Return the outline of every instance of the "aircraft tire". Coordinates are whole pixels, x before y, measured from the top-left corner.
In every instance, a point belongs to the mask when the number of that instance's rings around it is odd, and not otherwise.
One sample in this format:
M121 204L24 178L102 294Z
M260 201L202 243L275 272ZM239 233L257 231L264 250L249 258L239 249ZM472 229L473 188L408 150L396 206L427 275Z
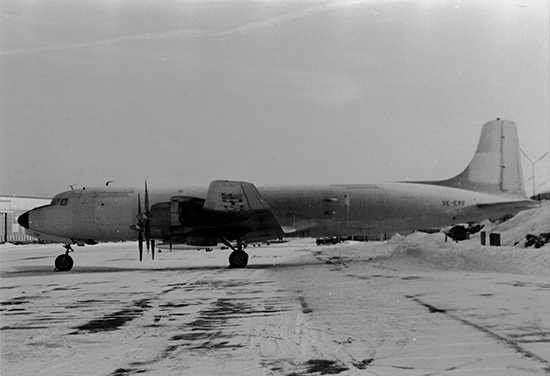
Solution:
M55 263L56 270L61 271L67 271L71 270L74 264L73 258L65 254L61 254L56 258Z
M244 268L247 266L248 260L248 255L246 252L240 251L235 251L230 254L229 259L229 263L231 268Z

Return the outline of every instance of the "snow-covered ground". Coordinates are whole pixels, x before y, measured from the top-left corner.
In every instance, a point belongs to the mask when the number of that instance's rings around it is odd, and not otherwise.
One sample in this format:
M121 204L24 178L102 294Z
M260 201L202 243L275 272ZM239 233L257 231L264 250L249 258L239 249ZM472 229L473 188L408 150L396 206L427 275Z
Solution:
M463 243L446 242L443 234L417 234L384 242L354 243L317 247L309 238L250 249L250 267L240 270L226 268L229 251L164 251L154 260L137 261L137 245L128 243L75 247L75 267L68 273L53 272L53 259L63 250L59 245L27 246L0 245L1 375L9 375L287 375L539 375L550 374L550 245L535 250L509 246L525 235L525 229L536 234L550 231L550 208L548 204L489 230L502 233L504 247L481 247L478 235Z
M488 221L482 222L485 226L483 231L501 233L501 244L505 246L511 246L524 247L526 241L525 236L528 234L538 235L550 232L550 201L543 201L540 208L523 211L519 213L511 219L505 222L498 224L492 224ZM476 240L480 237L478 233Z

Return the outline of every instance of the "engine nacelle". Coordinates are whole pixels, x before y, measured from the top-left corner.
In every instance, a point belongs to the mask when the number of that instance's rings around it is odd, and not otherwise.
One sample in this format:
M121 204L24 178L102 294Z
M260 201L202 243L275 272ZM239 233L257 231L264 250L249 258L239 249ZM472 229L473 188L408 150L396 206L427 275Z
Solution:
M153 205L150 210L150 220L151 226L155 228L160 230L164 234L170 233L172 225L172 214L171 216L172 209L171 207L173 203L169 202L164 202Z
M153 205L150 210L150 223L153 228L160 230L163 238L168 239L177 236L184 236L191 233L196 229L205 225L205 215L203 210L204 200L196 197L180 196L171 197L171 202L164 202ZM207 245L211 245L212 241L210 239Z

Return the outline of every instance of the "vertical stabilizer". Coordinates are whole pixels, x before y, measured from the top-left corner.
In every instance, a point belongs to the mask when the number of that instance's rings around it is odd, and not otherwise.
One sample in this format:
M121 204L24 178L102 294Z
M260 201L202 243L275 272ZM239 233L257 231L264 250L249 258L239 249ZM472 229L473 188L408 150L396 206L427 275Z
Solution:
M519 144L516 124L511 121L498 119L487 123L483 126L478 147L474 156L468 167L460 174L448 180L429 182L423 182L428 184L439 185L487 193L502 194L524 198L526 197L524 190Z

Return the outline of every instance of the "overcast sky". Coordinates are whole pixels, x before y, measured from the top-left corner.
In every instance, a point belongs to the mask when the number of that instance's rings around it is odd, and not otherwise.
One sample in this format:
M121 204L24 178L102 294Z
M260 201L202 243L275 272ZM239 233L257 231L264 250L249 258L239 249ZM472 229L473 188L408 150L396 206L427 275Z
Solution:
M550 149L549 40L549 4L547 0L450 1L276 1L2 0L0 4L0 194L50 197L70 186L103 186L108 179L120 186L141 186L146 178L150 187L166 185L204 185L215 179L247 180L257 184L358 183L382 181L446 179L462 171L473 156L483 123L501 117L517 122L522 149L534 160ZM537 163L537 190L550 190L550 156ZM525 179L531 177L531 164L524 164Z

